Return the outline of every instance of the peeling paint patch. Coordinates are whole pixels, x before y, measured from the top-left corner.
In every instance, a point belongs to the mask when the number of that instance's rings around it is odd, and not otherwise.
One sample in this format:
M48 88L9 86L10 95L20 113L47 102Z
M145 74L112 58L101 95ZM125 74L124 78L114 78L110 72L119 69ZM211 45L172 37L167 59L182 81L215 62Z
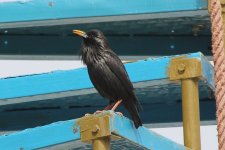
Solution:
M0 0L0 3L4 3L13 2L26 3L32 0Z

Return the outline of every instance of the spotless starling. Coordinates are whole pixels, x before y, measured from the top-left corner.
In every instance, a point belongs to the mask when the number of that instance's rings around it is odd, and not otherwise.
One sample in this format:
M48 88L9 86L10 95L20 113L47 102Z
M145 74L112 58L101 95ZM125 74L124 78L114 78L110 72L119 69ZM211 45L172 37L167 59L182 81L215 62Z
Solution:
M80 30L73 30L73 33L83 38L83 41L81 49L81 58L83 62L87 67L88 72L90 79L100 95L108 99L109 99L109 105L104 110L115 110L120 103L122 103L126 109L127 109L131 116L135 126L137 128L143 124L139 116L139 112L141 107L137 97L136 97L133 86L129 78L124 66L122 62L119 58L112 50L109 46L106 38L102 32L98 30L92 30L86 33Z

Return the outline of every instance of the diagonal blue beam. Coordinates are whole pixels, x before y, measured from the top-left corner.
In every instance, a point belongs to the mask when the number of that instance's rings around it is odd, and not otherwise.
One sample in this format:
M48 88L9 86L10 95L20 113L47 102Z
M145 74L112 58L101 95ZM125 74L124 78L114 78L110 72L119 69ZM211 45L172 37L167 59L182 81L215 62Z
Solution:
M12 150L26 149L25 150L31 149L35 149L61 143L68 142L72 140L76 140L80 138L80 134L79 131L75 133L73 131L74 120L70 120L66 121L63 121L54 123L44 126L28 129L18 132L6 135L4 135L0 136L0 149L5 150L3 149Z
M76 123L78 119L74 120L71 120L58 122L43 126L25 130L15 133L0 136L0 149L4 149L7 148L7 150L24 149L35 149L55 145L68 142L75 140L79 140L80 138L79 127ZM150 149L157 149L178 150L186 150L185 147L170 140L155 133L144 127L137 128L138 130L134 128L133 122L128 119L129 118L119 116L111 111L107 111L105 114L101 114L101 116L110 114L110 128L112 133L120 136L124 138L133 143L135 143L143 147Z
M0 100L8 99L13 98L23 97L46 94L69 91L75 91L93 88L93 86L88 76L87 70L86 68L77 69L66 71L57 71L49 73L34 75L25 76L12 78L0 79ZM213 67L206 59L202 54L198 52L199 53L194 53L183 55L179 55L167 57L162 57L155 59L149 59L135 62L131 63L125 64L126 69L129 75L132 82L135 83L148 83L144 81L153 81L158 83L156 84L168 84L169 80L168 81L169 76L168 70L171 59L175 57L184 56L190 58L195 58L200 60L202 64L203 68L203 76L202 80L205 81L206 86L208 86L212 89L214 89L214 79L213 81L214 76Z
M139 127L137 131L134 126L132 121L125 117L122 117L114 113L110 112L112 117L111 118L112 128L112 132L124 138L128 139L128 140L137 144L141 146L149 149L162 150L187 150L187 148L170 140L144 127Z
M170 1L160 0L132 0L134 1L126 0L122 0L118 1L112 0L108 0L107 2L100 0L81 0L83 1L75 0L56 0L52 1L40 0L16 0L13 2L0 2L0 13L1 15L0 19L0 23L11 22L33 21L38 20L64 19L67 18L77 18L109 16L129 15L136 14L163 12L194 10L207 9L207 0L174 0Z

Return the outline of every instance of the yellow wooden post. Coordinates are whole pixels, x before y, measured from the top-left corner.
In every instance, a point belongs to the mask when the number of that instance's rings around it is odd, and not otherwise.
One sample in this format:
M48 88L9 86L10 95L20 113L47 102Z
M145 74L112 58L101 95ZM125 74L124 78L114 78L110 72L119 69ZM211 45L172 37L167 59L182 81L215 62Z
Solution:
M80 127L81 141L83 142L92 143L93 150L110 150L110 141L111 137L110 124L110 114L103 114L105 113L98 115L92 115L86 116L78 120L78 122L77 122Z
M202 77L202 71L201 62L197 59L180 58L176 58L171 61L170 68L170 80L181 80L182 88L182 102L183 122L184 144L185 146L194 150L200 150L201 148L200 135L200 119L199 106L198 77Z
M181 85L182 83L182 101L183 121L183 125L184 141L184 145L195 150L199 150L201 149L200 140L200 123L199 104L198 84L198 79L196 78L193 78L189 79L183 79Z
M92 144L93 150L110 150L110 137L104 137L102 138L94 139L92 142Z

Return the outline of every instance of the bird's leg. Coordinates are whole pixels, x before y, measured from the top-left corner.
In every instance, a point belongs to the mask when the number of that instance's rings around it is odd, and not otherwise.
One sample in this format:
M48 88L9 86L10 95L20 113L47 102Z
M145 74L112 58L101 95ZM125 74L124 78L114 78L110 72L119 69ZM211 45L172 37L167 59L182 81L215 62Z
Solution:
M118 101L117 101L115 105L113 106L111 110L115 111L116 108L121 104L122 100L122 99Z
M98 114L102 113L106 110L110 110L111 108L112 111L116 111L114 110L121 104L122 100L120 100L115 103L110 104L107 106L102 110L98 110L93 114ZM122 116L124 115L120 112L114 112L121 116Z
M116 108L122 103L122 99L116 102L116 103L111 110L114 111L115 111ZM114 112L117 114L121 116L122 116L124 115L120 112Z
M109 110L115 105L115 101L114 103L112 103L105 107L104 110Z
M102 113L106 110L109 110L113 107L115 103L112 103L108 105L102 110L98 110L93 114L97 114Z

